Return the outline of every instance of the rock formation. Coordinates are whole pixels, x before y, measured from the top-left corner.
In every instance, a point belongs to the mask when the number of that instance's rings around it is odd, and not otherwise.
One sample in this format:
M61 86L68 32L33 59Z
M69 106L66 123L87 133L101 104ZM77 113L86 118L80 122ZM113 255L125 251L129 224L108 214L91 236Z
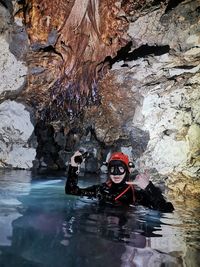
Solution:
M92 152L85 165L86 170L92 172L100 170L102 163L112 150L123 150L136 160L137 167L143 169L145 165L152 174L152 179L159 182L164 179L172 190L185 194L199 194L200 190L199 180L200 162L200 93L199 89L200 79L200 57L199 20L200 0L162 0L164 1L142 0L133 1L129 0L75 0L69 1L26 0L22 1L0 1L0 38L1 50L0 60L1 74L0 97L0 115L1 119L0 128L1 158L0 165L4 167L31 168L33 163L34 168L57 170L65 168L65 162L76 148L81 146Z

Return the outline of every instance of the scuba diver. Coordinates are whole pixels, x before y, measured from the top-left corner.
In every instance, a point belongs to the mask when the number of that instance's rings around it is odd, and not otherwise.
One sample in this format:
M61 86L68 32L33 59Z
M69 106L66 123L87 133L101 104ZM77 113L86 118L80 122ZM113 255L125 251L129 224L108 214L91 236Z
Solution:
M125 154L121 152L116 152L111 155L109 159L107 164L108 170L108 177L107 181L101 184L93 185L89 187L83 188L78 187L78 175L80 171L80 166L84 159L84 155L80 151L76 151L71 158L69 166L67 180L65 186L65 193L80 196L86 196L90 198L97 198L100 203L107 203L117 205L142 205L151 209L158 210L162 212L172 212L174 208L171 202L167 202L162 194L161 190L157 187L150 181L147 173L135 174L134 181L130 180L130 174L133 163L129 161L129 157Z

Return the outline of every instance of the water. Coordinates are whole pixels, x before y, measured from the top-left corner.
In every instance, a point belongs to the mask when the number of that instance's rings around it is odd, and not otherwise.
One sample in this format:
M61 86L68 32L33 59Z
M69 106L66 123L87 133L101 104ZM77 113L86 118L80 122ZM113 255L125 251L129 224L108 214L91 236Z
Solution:
M199 241L200 237L199 233L200 227L199 213L200 209L198 201L190 200L186 202L182 199L171 199L176 209L173 214L157 212L143 207L102 207L97 205L96 201L74 196L65 196L64 190L65 177L31 177L31 173L27 171L0 171L0 267L38 267L42 266L55 267L83 267L96 266L100 267L115 266L126 267L139 266L143 267L172 266L186 266L193 267L200 266ZM101 181L95 178L88 177L79 181L83 187Z

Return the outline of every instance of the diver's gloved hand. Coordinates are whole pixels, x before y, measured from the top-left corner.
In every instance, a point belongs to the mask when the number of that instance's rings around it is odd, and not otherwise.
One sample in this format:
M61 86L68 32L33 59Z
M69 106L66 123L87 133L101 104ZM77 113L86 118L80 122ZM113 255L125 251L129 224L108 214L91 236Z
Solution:
M142 189L144 190L148 185L149 184L149 180L150 176L147 172L146 170L144 173L138 174L134 180L132 181L127 181L126 184L131 184L136 185Z
M72 167L76 167L80 166L83 161L83 156L81 152L80 151L76 151L71 158L70 163L70 164Z

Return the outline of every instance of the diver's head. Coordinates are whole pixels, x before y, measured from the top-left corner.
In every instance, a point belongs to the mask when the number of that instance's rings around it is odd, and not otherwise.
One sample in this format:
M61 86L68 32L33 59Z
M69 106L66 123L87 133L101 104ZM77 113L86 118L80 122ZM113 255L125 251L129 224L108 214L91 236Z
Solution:
M108 162L108 171L109 177L113 183L118 184L119 184L127 180L128 180L130 171L129 161L129 157L125 154L121 152L116 152L112 154Z

